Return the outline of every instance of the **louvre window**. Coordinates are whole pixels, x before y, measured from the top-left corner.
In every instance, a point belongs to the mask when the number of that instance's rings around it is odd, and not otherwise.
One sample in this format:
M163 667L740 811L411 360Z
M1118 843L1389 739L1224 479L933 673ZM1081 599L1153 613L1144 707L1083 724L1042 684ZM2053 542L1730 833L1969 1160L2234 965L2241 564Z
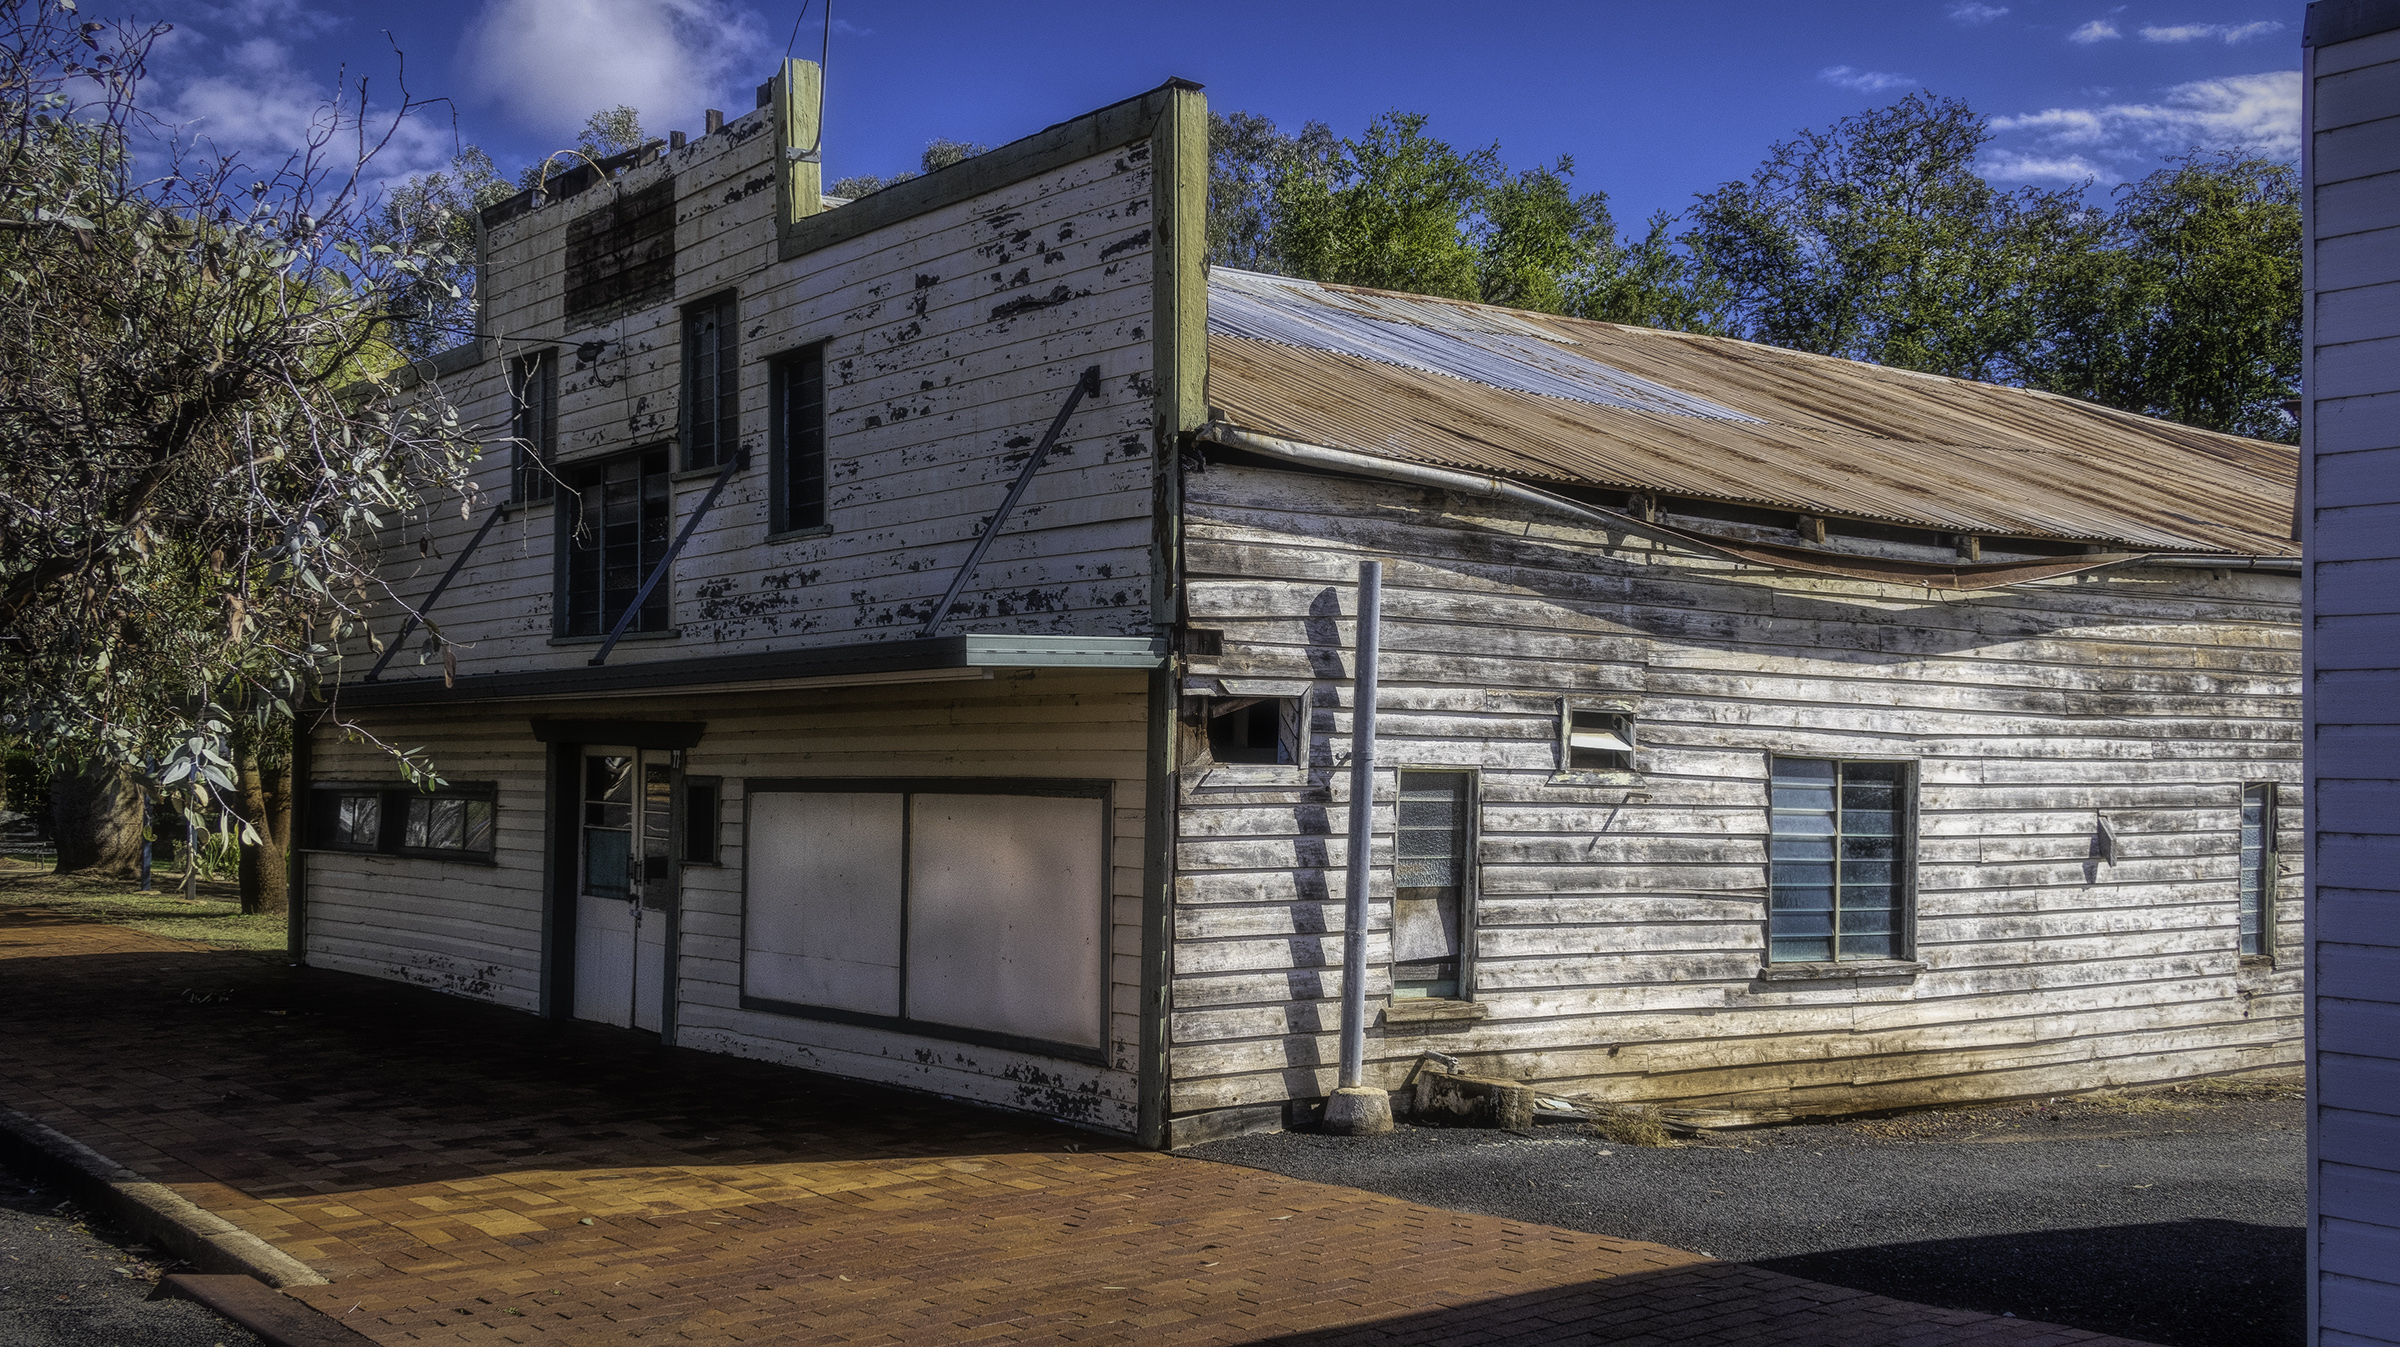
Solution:
M575 469L566 476L574 497L567 528L564 636L599 636L611 631L664 554L668 543L671 502L666 451L654 450ZM650 591L629 631L659 631L668 625L668 587L664 582Z
M726 293L690 306L685 310L683 350L683 423L686 469L716 467L734 457L739 445L738 305L733 293Z
M1395 998L1458 998L1462 988L1462 965L1467 912L1471 899L1473 776L1467 773L1403 771L1397 805L1392 952Z
M2273 784L2261 783L2244 787L2240 826L2239 857L2239 949L2243 955L2266 955L2272 950L2273 891L2276 871L2275 844L2277 791Z
M820 343L786 355L773 362L771 385L773 404L772 443L775 516L771 526L778 532L821 527L827 523L826 439L823 348Z
M1820 962L1901 958L1905 925L1905 866L1911 851L1906 790L1911 777L1906 764L1777 757L1772 768L1769 949L1771 962Z

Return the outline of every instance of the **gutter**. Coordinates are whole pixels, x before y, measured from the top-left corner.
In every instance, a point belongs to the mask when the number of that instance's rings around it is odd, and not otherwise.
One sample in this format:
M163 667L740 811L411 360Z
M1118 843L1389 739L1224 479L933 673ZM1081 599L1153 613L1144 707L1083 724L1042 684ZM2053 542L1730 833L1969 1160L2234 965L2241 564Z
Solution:
M1193 433L1195 440L1321 470L1375 478L1467 495L1504 499L1599 525L1608 531L1650 538L1748 565L1904 585L1959 591L1990 589L2071 574L2096 572L2140 563L2298 573L2299 558L2139 552L2099 553L2052 561L1942 565L1724 538L1649 521L1573 500L1489 474L1404 462L1353 451L1282 439L1213 420Z

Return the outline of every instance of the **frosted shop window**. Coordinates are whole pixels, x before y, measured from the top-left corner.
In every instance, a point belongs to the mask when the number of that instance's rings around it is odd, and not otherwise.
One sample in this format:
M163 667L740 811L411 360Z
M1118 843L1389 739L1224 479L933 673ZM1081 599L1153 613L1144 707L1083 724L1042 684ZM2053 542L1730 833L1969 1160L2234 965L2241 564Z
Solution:
M744 785L743 1008L889 1029L1095 1063L1103 1061L1107 959L1108 783L937 779L924 781L752 780Z
M1914 782L1912 764L1776 757L1772 764L1771 796L1769 962L1803 963L1905 958L1910 890L1908 873L1913 857Z

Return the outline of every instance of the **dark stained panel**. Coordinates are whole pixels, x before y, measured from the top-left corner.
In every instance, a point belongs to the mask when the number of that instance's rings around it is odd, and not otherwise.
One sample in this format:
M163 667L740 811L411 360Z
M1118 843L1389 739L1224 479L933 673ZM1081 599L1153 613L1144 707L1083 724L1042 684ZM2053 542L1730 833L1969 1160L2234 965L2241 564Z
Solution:
M598 205L568 225L565 278L565 311L569 327L598 322L625 312L672 299L675 279L675 180L669 178Z

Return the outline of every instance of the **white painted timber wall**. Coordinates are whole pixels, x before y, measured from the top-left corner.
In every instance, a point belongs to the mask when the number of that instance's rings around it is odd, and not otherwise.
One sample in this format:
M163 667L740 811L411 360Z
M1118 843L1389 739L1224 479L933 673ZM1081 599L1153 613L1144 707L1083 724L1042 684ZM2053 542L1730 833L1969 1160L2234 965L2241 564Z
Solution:
M670 574L672 639L630 639L610 657L613 665L913 637L1084 369L1101 368L1101 393L1084 400L970 582L944 632L1137 635L1150 629L1152 417L1152 164L1147 141L1118 148L784 262L779 260L772 174L772 111L763 109L621 178L492 228L487 249L487 359L441 387L488 439L475 503L441 500L398 525L385 540L396 590L412 604L429 592L490 507L509 491L507 368L512 357L545 347L561 350L559 467L675 440L679 422L681 306L730 288L740 295L741 439L751 453ZM495 529L430 616L455 649L460 676L582 667L590 647L553 644L554 543L563 502L531 506ZM594 327L564 327L563 252L570 221L670 173L676 182L678 278L674 300ZM769 543L768 357L827 341L829 530ZM678 474L673 528L681 530L715 473ZM384 677L439 677L440 665L414 640ZM1010 301L1065 288L1066 302L995 317ZM597 363L579 368L574 348L589 340L609 343ZM400 623L388 614L374 628L388 639Z
M396 980L531 1011L540 1009L544 914L545 754L523 713L501 716L454 711L427 711L375 723L371 730L406 747L423 747L448 782L496 785L496 855L492 865L326 850L303 851L304 955L307 964ZM320 730L314 742L311 776L315 782L401 784L388 753L373 744Z
M424 745L447 779L499 783L499 854L493 867L323 851L306 854L306 949L309 963L402 981L536 1011L542 955L544 747L531 738L530 717L699 719L707 733L686 756L687 774L722 777L722 864L683 869L675 1044L944 1093L1122 1132L1135 1129L1147 682L1143 672L1040 670L978 680L711 696L642 701L588 700L378 713L363 722ZM740 1008L745 779L827 777L1098 778L1113 782L1107 910L1109 1007L1103 1067L865 1027ZM394 780L378 749L318 739L317 780Z
M2371 4L2350 4L2349 38L2306 50L2309 284L2303 509L2310 566L2308 600L2312 924L2310 959L2312 1341L2325 1347L2400 1343L2400 4L2387 4L2379 33ZM2317 6L2311 28L2334 8Z
M2297 583L2291 575L2157 568L1963 595L1760 571L1660 549L1505 505L1377 484L1218 464L1186 478L1189 621L1224 633L1222 658L1193 658L1191 674L1312 682L1310 770L1180 768L1170 1107L1204 1133L1193 1114L1329 1093L1336 1066L1356 562L1385 562L1379 764L1477 770L1481 781L1480 894L1469 981L1490 1015L1480 1023L1371 1027L1372 1077L1393 1085L1426 1047L1459 1056L1469 1070L1628 1100L1690 1100L1803 1114L2129 1084L2298 1062L2300 927L2295 859L2279 884L2273 964L2242 962L2236 928L2239 806L2245 781L2277 781L2294 804L2299 778ZM1768 753L1908 757L1922 772L1915 979L1763 983ZM1640 722L1637 781L1556 780L1560 696L1631 697ZM1380 855L1369 997L1387 996L1389 853ZM2115 861L2093 858L2103 817L2119 839Z

